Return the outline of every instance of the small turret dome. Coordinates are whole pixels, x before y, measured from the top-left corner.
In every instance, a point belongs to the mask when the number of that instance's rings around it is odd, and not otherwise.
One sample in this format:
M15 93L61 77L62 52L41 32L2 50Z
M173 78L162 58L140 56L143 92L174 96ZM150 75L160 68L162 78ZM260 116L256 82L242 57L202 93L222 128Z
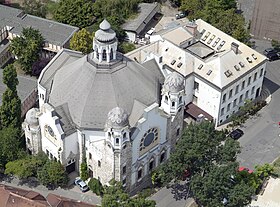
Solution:
M111 41L115 39L116 35L115 31L111 29L111 26L109 22L105 19L104 19L99 26L100 29L96 31L95 36L96 39L101 42L107 42Z
M108 113L107 126L108 127L116 128L120 128L124 127L128 125L128 115L125 111L125 110L119 107L115 107Z
M26 114L26 123L30 125L31 126L38 126L39 124L37 113L39 112L39 109L35 108L33 108L29 110Z
M184 90L184 80L183 76L176 72L173 72L167 76L164 82L164 88L166 91L175 92L175 93L180 91L183 90Z

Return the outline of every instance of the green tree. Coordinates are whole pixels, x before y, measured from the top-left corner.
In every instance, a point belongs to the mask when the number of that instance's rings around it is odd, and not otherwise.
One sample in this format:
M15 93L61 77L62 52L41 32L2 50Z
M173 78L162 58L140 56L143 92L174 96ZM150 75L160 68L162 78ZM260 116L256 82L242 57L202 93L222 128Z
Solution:
M65 171L64 167L58 162L50 160L48 160L45 164L38 172L38 178L41 183L46 186L51 187L65 186L67 184L68 180L67 174Z
M21 159L9 162L6 165L5 174L11 175L15 175L21 179L27 178L32 176L37 177L37 173L38 169L41 169L48 160L48 158L45 154L41 152L34 156L27 156Z
M271 43L272 47L279 52L280 50L280 45L279 41L275 40L272 40Z
M82 52L83 54L87 54L91 52L92 51L92 47L93 37L84 27L83 29L79 31L74 34L70 41L70 49Z
M39 30L34 29L31 27L27 28L23 28L23 30L20 36L13 39L12 39L10 47L10 51L16 56L18 62L26 73L31 74L32 70L32 66L34 62L36 62L39 58L39 54L43 47L44 41L43 37L42 36L39 31Z
M218 145L217 154L216 160L218 164L225 164L229 162L233 162L237 159L237 155L241 152L240 149L241 149L240 146L239 142L236 141L231 138L227 138L224 142L224 143L219 146Z
M60 0L58 4L57 8L54 13L54 18L58 21L62 23L69 24L73 26L78 26L76 27L83 28L91 25L94 23L95 19L93 5L96 4L89 0Z
M88 184L89 187L92 192L99 196L100 195L103 193L103 187L99 180L95 178L91 178Z
M124 191L121 183L114 180L109 181L110 186L105 186L104 189L104 193L102 199L102 207L155 207L156 204L155 201L149 200L147 200L142 197L136 196L138 197L130 198L128 194Z
M17 87L18 83L17 75L15 67L11 64L7 66L6 66L3 71L3 81L7 86L7 88L2 97L2 104L0 108L0 114L1 126L2 128L10 126L20 129L21 125L21 102L17 94L16 85Z
M3 71L3 83L6 84L7 87L13 91L16 91L16 88L19 82L18 81L16 70L13 64L10 64L6 66Z
M45 5L46 4L44 4L39 0L24 0L23 4L24 10L26 13L37 16L44 18L46 17L47 9Z
M0 112L1 126L3 128L10 126L14 127L19 129L21 124L21 102L16 92L12 91L11 89L7 88L2 97L2 104L0 108Z
M219 145L220 147L221 141L225 140L226 136L224 132L215 130L214 124L209 122L203 122L200 124L191 124L187 127L178 143L177 143L175 151L171 155L166 165L162 166L162 178L164 183L169 181L174 178L177 179L181 179L184 171L187 169L193 174L198 173L207 172L209 168L213 165L214 161L217 161L217 150Z
M237 175L237 163L228 163L230 164L219 166L212 166L207 174L204 175L198 174L193 177L190 184L193 195L198 200L200 204L206 207L211 207L213 206L220 207L224 206L223 201L225 199L228 201L227 206L235 207L237 206L239 207L246 206L251 202L251 197L255 191L254 187L249 185L243 181L239 181L235 179Z
M273 174L274 170L274 166L270 164L266 163L262 165L259 165L255 166L255 173L258 177L262 179L267 177Z
M0 131L0 168L4 168L5 166L8 162L16 160L18 158L19 154L21 151L19 137L18 139L19 132L17 128L10 127L6 127L1 130Z
M132 51L136 48L134 44L126 42L123 42L119 44L119 51L124 54L128 53L128 52Z

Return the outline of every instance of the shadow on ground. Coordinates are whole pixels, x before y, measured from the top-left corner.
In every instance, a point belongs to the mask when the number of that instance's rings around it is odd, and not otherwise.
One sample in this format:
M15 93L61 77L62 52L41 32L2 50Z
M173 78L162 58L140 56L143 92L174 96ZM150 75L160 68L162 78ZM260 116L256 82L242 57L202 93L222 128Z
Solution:
M172 193L175 200L180 200L184 199L185 200L191 196L190 193L190 189L188 183L189 182L186 182L182 184L178 183L173 184L170 186L171 190L171 194Z
M265 86L266 86L270 93L271 94L272 94L280 88L280 86L266 77L264 77L264 82L263 82Z

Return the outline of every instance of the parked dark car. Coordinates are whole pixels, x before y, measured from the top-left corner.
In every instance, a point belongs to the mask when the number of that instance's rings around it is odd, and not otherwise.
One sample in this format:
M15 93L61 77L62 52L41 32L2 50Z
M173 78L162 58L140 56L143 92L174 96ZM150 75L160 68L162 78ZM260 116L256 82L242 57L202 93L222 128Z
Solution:
M278 52L274 49L272 48L268 48L264 50L263 54L266 56L269 54L275 53L276 55L277 53Z
M230 136L231 138L236 140L240 138L244 133L241 129L237 129L233 130L230 134Z
M279 55L276 53L270 53L265 56L271 61L278 60L279 59Z
M271 61L273 61L279 59L279 55L277 51L278 50L276 50L272 48L268 48L264 50L263 54Z

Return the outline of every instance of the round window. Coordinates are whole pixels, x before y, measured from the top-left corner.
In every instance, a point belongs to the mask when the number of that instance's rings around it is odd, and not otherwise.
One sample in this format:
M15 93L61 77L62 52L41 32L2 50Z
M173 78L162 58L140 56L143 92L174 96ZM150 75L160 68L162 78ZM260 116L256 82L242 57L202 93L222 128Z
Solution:
M144 142L144 146L146 147L150 145L153 141L155 137L154 133L152 132L150 133L145 137Z

